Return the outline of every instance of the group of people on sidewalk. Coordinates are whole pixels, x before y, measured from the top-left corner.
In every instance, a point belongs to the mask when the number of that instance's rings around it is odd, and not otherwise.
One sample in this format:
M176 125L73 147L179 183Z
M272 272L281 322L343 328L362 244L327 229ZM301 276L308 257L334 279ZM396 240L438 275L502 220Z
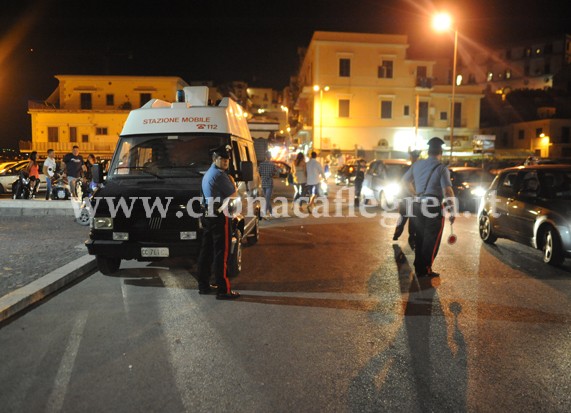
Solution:
M74 145L71 152L67 154L62 158L61 167L61 173L66 174L72 197L76 197L78 180L89 182L93 179L91 170L96 161L94 154L89 154L86 161L83 160L83 156L79 154L79 147ZM46 189L45 200L52 200L52 184L57 172L58 166L55 157L55 151L52 149L48 149L46 158L42 166L42 172L45 176L46 184ZM32 198L34 198L38 190L40 183L40 179L39 164L37 160L37 151L31 151L29 158L29 162L25 169L30 179L30 186Z

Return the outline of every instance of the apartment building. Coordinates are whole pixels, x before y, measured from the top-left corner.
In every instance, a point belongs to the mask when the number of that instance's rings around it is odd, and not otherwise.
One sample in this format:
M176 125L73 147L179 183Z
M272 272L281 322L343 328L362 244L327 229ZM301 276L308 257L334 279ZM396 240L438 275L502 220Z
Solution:
M500 94L505 94L517 89L529 89L568 88L569 80L569 75L557 77L571 62L571 35L564 34L553 36L522 40L492 48L481 48L470 53L462 54L462 64L458 71L463 75L464 82L480 85L484 89Z
M452 93L449 72L452 68L451 64L444 66L437 60L414 60L407 57L408 37L403 35L327 32L315 32L308 47L298 74L299 90L295 105L300 126L296 134L298 141L320 151L340 150L346 152L358 151L367 153L367 157L405 157L410 149L426 147L427 140L435 136L442 138L450 146L450 134ZM460 154L472 151L473 136L479 134L479 126L481 90L478 86L461 84L455 88L454 133L453 138L454 152Z
M29 101L28 108L32 125L32 141L20 141L20 151L25 152L36 151L44 157L48 148L53 148L59 156L70 151L74 145L78 145L82 154L92 153L103 158L110 158L113 152L119 135L130 110L138 108L154 98L170 101L174 100L178 89L188 86L185 81L177 77L108 76L57 75L58 87L45 102Z

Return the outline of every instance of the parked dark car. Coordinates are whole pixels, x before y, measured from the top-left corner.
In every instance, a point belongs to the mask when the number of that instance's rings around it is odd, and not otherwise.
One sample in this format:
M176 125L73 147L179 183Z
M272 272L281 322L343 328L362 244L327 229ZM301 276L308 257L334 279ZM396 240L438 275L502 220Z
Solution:
M485 195L482 209L479 214L479 231L481 239L486 243L493 243L499 238L506 238L543 251L543 262L553 265L561 265L566 257L571 257L571 165L540 165L511 168L501 171Z
M450 167L450 176L455 197L458 199L458 207L460 211L468 210L477 211L481 200L487 190L495 177L494 175L484 169L475 167Z
M365 161L361 158L357 158L359 159L354 159L350 160L339 168L338 169L335 176L335 181L336 185L350 185L354 184L356 173L356 167L358 162Z
M360 201L365 204L372 203L379 204L384 208L389 210L396 209L400 198L404 192L402 187L401 180L406 171L410 168L411 162L403 159L385 159L383 160L374 160L369 163L365 173L365 178L362 189Z

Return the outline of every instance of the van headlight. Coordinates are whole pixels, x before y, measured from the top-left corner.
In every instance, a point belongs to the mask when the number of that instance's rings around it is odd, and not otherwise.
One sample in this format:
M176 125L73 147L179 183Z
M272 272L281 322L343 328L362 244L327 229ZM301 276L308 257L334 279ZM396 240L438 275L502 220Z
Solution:
M113 218L109 217L97 217L93 219L92 224L94 229L105 230L112 230L113 228Z

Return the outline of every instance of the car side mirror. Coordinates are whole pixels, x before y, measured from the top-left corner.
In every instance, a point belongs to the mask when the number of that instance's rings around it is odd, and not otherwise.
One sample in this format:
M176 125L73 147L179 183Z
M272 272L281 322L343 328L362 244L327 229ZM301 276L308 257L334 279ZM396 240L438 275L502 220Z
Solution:
M103 169L101 165L99 164L93 164L91 168L93 182L97 184L103 183Z
M240 170L238 175L237 180L242 181L253 181L254 177L254 173L253 164L251 161L241 161L240 164Z

